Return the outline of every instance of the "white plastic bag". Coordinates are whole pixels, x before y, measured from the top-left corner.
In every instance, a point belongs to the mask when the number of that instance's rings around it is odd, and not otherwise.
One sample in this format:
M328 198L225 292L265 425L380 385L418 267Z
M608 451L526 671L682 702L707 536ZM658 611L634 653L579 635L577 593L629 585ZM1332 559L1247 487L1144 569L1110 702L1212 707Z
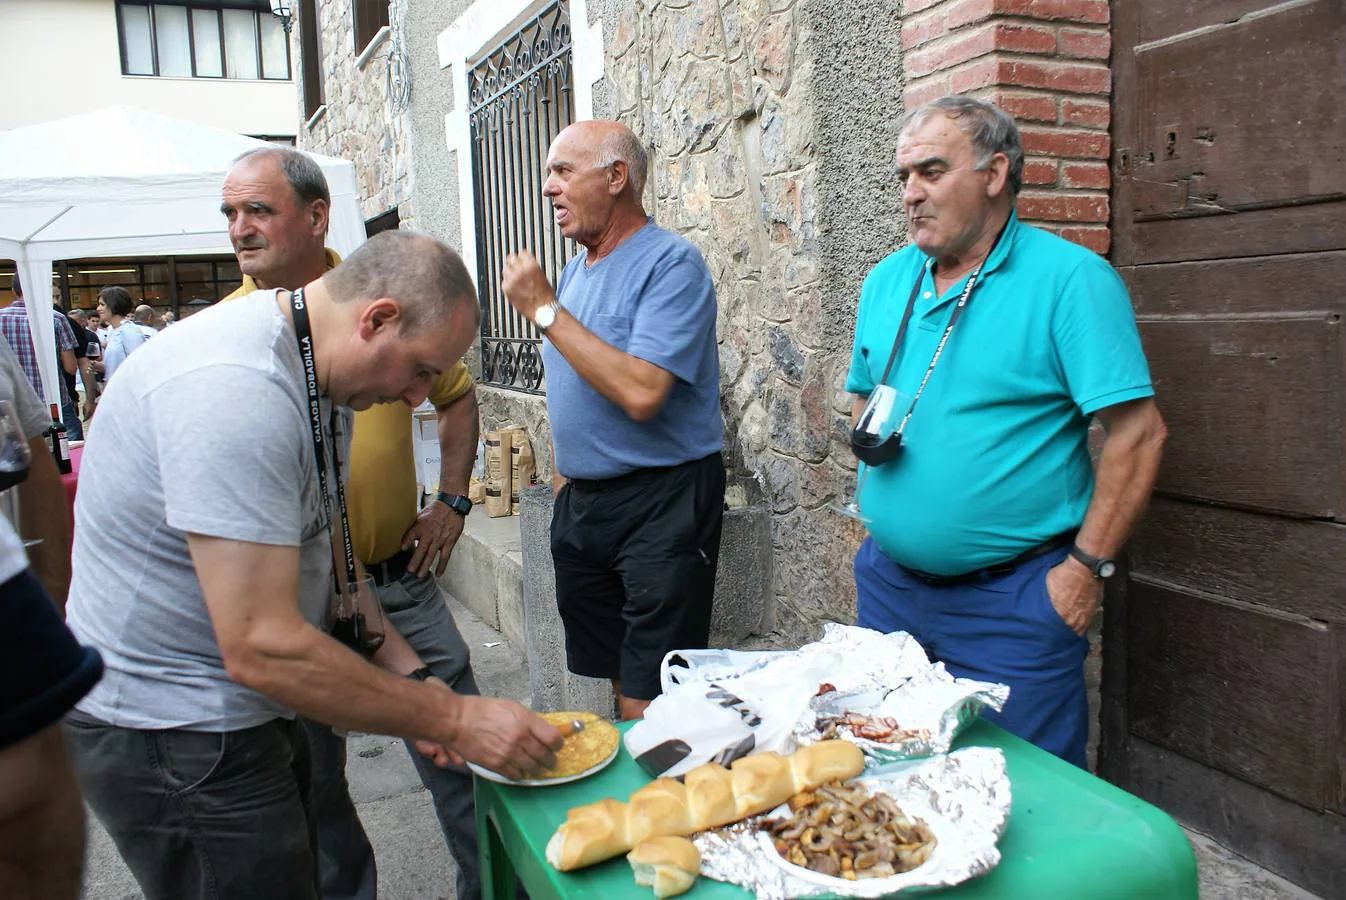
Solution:
M674 687L658 696L646 709L644 717L627 731L624 740L628 753L636 759L664 742L679 740L691 747L686 756L668 769L652 773L671 777L680 775L738 745L753 732L750 726L737 710L710 702L703 692L693 687Z
M700 682L739 677L787 654L793 655L796 651L742 651L723 649L674 650L666 654L661 664L660 675L662 690L666 692L675 685L691 682Z

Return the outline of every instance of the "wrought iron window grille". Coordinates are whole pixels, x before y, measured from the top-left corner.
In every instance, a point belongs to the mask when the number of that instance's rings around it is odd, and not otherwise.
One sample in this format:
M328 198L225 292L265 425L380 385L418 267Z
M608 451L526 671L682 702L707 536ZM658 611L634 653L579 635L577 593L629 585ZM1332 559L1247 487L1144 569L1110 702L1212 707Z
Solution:
M503 295L500 285L504 259L512 252L531 252L553 285L575 249L556 226L549 202L542 195L547 152L552 139L574 119L571 85L572 45L567 1L555 0L481 57L469 74L469 110L476 217L478 288L482 309L481 343L482 383L538 394L545 393L545 374L540 353L541 338L533 324L517 313Z

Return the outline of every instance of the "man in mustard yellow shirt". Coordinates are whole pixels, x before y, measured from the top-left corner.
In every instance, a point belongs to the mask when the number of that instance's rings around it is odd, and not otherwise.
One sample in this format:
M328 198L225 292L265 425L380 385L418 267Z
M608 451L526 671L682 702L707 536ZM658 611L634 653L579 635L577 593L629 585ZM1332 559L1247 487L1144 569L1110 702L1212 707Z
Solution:
M402 401L378 404L355 415L346 487L353 552L373 579L386 616L421 658L425 666L407 677L438 678L458 693L479 694L471 669L469 653L434 579L443 573L472 505L466 496L478 440L478 411L472 378L461 362L435 378L427 399L436 407L441 454L439 494L419 511L410 407ZM262 288L297 288L341 262L336 253L325 248L328 188L319 168L300 153L281 148L257 151L240 159L225 177L221 206L245 280L226 301ZM323 899L354 898L377 900L377 875L373 852L350 797L344 770L346 741L323 725L305 721L313 754L312 808L318 831L320 877ZM446 842L458 867L457 900L478 900L480 887L471 775L461 766L439 768L408 746L423 783L430 790Z

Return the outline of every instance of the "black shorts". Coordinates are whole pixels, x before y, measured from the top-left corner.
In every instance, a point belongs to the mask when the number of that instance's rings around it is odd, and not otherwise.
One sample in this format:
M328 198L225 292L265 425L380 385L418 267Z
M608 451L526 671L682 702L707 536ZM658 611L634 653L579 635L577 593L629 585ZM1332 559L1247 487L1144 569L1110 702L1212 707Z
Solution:
M724 508L725 470L719 452L702 459L670 468L645 469L602 481L571 480L557 497L550 531L559 611L564 625L568 668L577 675L620 680L622 696L651 700L660 693L659 666L668 650L707 647Z

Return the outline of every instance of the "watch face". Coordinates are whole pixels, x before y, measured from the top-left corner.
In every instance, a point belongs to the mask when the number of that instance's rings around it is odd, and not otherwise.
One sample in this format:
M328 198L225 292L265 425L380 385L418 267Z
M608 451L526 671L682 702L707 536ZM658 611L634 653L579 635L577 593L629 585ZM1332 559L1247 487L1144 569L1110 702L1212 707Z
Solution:
M1104 560L1099 563L1097 571L1098 576L1103 579L1108 579L1112 577L1116 574L1117 568L1116 564L1111 560Z
M537 309L535 313L535 323L539 329L545 330L555 323L556 315L556 309L554 305L548 304Z

